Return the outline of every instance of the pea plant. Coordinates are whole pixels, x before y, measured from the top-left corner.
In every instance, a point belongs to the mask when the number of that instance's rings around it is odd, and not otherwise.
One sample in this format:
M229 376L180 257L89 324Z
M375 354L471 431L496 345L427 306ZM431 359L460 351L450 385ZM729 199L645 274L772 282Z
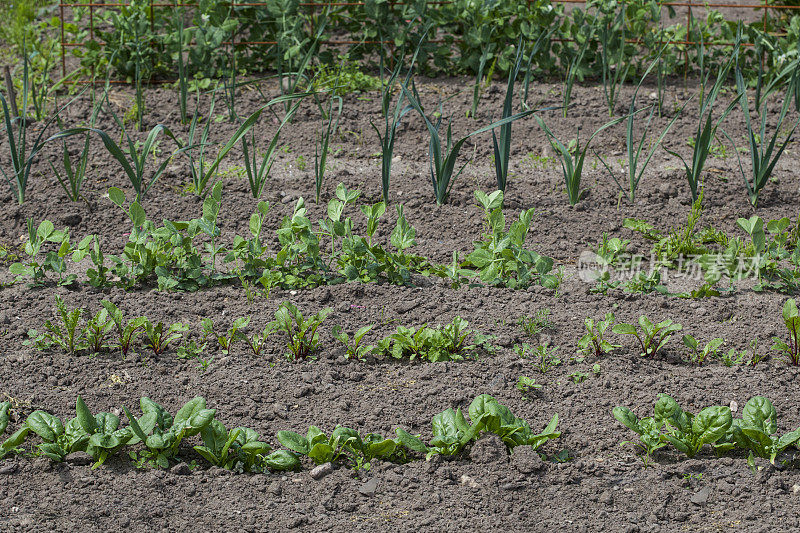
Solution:
M33 218L28 218L27 223L27 229L28 237L23 250L28 259L13 263L9 267L9 272L20 279L24 277L31 278L31 286L38 286L44 285L48 282L47 274L52 273L58 275L58 285L68 285L74 282L76 278L75 274L66 275L67 265L64 258L74 250L67 230L56 230L52 222L45 220L36 225ZM47 243L54 243L58 248L46 252L43 259L40 255L42 248Z
M463 267L471 267L481 282L491 285L520 289L524 289L535 283L550 288L556 288L558 284L558 277L552 274L553 259L539 254L524 247L535 210L532 208L521 212L518 220L513 222L507 231L505 217L502 210L503 200L503 191L496 191L489 195L477 190L475 196L485 213L486 233L483 240L474 243L475 250L467 256Z

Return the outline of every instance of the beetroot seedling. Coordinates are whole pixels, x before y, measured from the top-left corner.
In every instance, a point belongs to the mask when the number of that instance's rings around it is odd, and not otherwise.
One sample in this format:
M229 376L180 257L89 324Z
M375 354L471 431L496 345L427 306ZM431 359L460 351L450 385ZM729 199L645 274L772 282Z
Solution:
M373 353L376 349L375 345L360 346L365 335L374 328L374 325L368 325L361 328L354 333L352 339L352 343L349 335L341 331L341 326L333 326L332 333L333 337L345 346L345 358L349 359L353 358L359 360L364 360L368 354Z
M693 336L686 334L682 339L684 344L689 350L687 357L688 362L701 366L709 358L716 358L720 347L725 341L721 338L715 338L710 341L701 349L699 343Z
M145 346L153 351L154 355L161 355L169 346L169 345L182 339L184 333L189 330L188 326L180 323L176 323L172 324L167 327L160 321L155 325L145 318L144 328L146 339Z
M790 365L796 366L800 366L800 318L795 299L790 299L785 302L782 312L783 321L789 333L788 342L777 337L773 337L774 342L772 349L782 353Z
M654 357L666 344L672 334L682 329L682 325L674 323L670 318L654 325L646 316L642 315L638 320L641 330L632 324L622 323L613 326L612 331L617 334L634 335L640 343L642 350L640 354L643 357Z
M578 342L578 346L579 352L587 356L591 354L597 357L610 353L613 349L621 347L618 345L613 345L604 338L605 333L608 328L613 326L615 319L614 314L609 312L605 315L605 319L596 323L592 318L585 318L585 327L587 332Z
M318 329L326 317L332 312L332 308L325 308L305 319L298 309L291 302L287 301L281 304L275 314L275 319L272 323L275 330L283 332L287 337L287 347L289 351L286 355L292 361L300 361L308 358L319 345L319 336Z

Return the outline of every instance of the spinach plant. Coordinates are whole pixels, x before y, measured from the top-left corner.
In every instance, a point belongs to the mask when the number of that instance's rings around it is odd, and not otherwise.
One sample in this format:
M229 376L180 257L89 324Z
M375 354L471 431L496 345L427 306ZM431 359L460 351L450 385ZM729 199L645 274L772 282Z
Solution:
M354 470L369 470L371 462L376 459L398 462L405 461L405 452L399 439L387 439L378 434L370 433L362 436L355 430L341 426L337 426L329 437L315 426L310 426L306 436L289 431L278 431L277 436L278 441L287 448L296 453L307 456L317 464L336 461L344 457Z
M123 407L133 433L146 445L147 451L143 454L161 468L168 468L170 459L174 458L183 439L200 433L214 418L216 410L206 408L206 401L201 397L196 397L189 401L178 411L174 417L164 408L147 397L142 397L140 401L140 406L144 415L155 418L155 423L150 431L148 427L139 424L127 408Z
M743 449L749 450L758 457L768 459L774 465L777 455L790 446L800 442L800 427L779 437L776 435L777 429L777 412L769 399L761 396L756 396L748 400L742 411L742 419L734 419L733 424L733 439L737 446Z
M729 406L713 406L702 409L696 416L682 410L674 399L663 393L655 404L655 414L665 422L664 438L678 450L690 457L696 455L705 444L714 444L725 436L732 424L732 416Z
M36 446L41 454L56 462L61 462L68 454L78 451L84 451L89 441L89 437L81 426L77 418L71 419L65 426L59 418L41 410L36 410L29 415L25 423L28 428L39 436L43 442Z
M120 419L114 413L102 412L92 416L90 409L79 395L76 404L76 418L80 426L88 437L85 450L90 455L96 460L93 469L102 465L108 457L115 454L125 446L137 444L140 440L129 427L119 429ZM151 413L144 416L137 421L139 425L151 431L155 423L155 415Z
M5 440L0 443L0 460L11 454L18 453L21 451L21 447L31 429L27 424L23 424L18 430L13 433ZM6 410L6 417L8 416Z
M295 455L285 450L281 450L271 453L271 447L265 442L259 440L259 434L250 428L238 427L228 431L220 421L215 419L201 430L200 434L203 442L203 446L193 446L195 450L212 465L227 469L247 472L262 471L265 467L275 471L293 470L299 467L300 463Z
M705 444L714 445L716 449L729 449L730 445L724 441L733 423L731 411L727 406L712 406L703 409L696 415L685 412L672 397L661 393L655 405L653 418L638 420L627 408L621 407L614 408L614 416L625 425L639 434L648 455L662 444L669 444L689 457L694 457ZM655 441L657 433L659 443ZM723 441L718 445L718 441Z
M647 417L639 419L626 407L618 406L613 409L613 416L624 425L639 435L639 442L626 441L621 444L631 444L640 450L643 453L642 460L645 467L649 467L651 455L657 450L667 445L666 441L662 439L660 430L663 425L663 421L654 417Z
M534 434L527 422L514 416L512 412L490 395L482 394L475 398L468 408L469 422L459 408L455 410L450 408L434 416L432 421L433 431L433 438L427 446L418 438L399 428L396 431L400 440L408 449L426 454L428 459L434 455L456 455L462 452L466 446L486 432L494 433L503 440L509 450L522 445L527 445L536 450L548 440L557 438L561 435L556 429L559 415L555 415L541 433Z
M9 414L11 407L11 402L5 401L0 403L0 436L4 433L8 425L10 419Z

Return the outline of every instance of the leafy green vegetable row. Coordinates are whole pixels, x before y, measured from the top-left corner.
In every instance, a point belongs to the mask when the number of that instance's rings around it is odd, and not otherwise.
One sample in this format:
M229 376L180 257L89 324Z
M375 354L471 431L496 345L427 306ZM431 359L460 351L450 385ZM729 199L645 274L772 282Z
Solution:
M180 323L166 325L161 322L154 324L146 316L126 320L121 310L108 300L101 301L103 308L93 316L83 308L69 309L57 294L55 303L61 321L46 321L43 332L29 330L29 339L22 344L32 344L41 351L57 346L71 354L84 350L94 353L117 348L125 358L137 337L144 333L144 346L160 356L170 345L180 342L190 327ZM468 328L468 322L457 315L451 322L440 327L422 326L418 328L398 326L396 333L379 341L376 345L363 345L364 336L375 326L364 326L350 336L338 326L333 326L332 335L345 346L345 357L363 360L368 354L389 355L395 358L421 359L433 362L462 359L479 348L490 353L497 351L491 342L495 337ZM333 309L325 308L313 315L304 316L295 305L287 300L279 306L272 321L262 330L249 335L245 331L252 317L240 317L226 330L218 331L210 317L201 319L203 334L201 342L192 341L179 347L179 355L197 357L206 350L209 341L216 342L225 355L236 342L244 342L256 356L261 354L269 337L274 333L280 333L286 340L288 360L297 361L309 358L319 346L319 328ZM634 336L639 343L642 357L655 357L681 325L667 319L656 324L644 315L639 317L638 324L616 323L614 313L607 313L603 320L585 319L585 333L577 342L578 353L600 357L619 347L608 340L605 335L609 328L616 334ZM683 343L688 348L687 361L700 366L709 359L718 358L727 366L738 364L758 365L767 355L759 354L754 343L752 354L732 348L725 355L718 352L725 340L716 337L704 345L689 334L683 336ZM795 300L790 298L784 305L782 316L789 333L787 341L776 337L772 349L782 353L791 365L800 365L800 318ZM536 353L543 361L549 351L549 346L534 348L525 344L516 346L517 352L525 359ZM539 328L536 317L522 323L522 328L534 338ZM80 320L85 315L89 317L85 324Z
M22 343L35 346L38 350L49 350L56 346L72 354L82 351L94 353L118 349L124 358L129 353L138 337L144 334L144 346L157 355L163 354L171 345L178 344L178 355L182 357L199 357L211 342L218 344L223 354L227 354L235 343L244 342L256 356L261 354L269 337L276 333L283 335L287 348L286 357L292 361L306 360L320 347L319 328L333 309L325 308L313 315L305 316L289 301L282 302L275 313L275 319L267 324L263 330L247 335L245 331L250 322L250 316L237 318L227 330L217 331L211 318L202 318L201 323L203 334L201 342L181 343L189 327L181 322L165 325L162 321L155 324L146 317L125 318L121 310L108 300L101 300L102 308L95 316L81 308L69 309L57 294L56 307L61 322L47 320L41 333L33 329L28 332L29 338ZM367 326L360 329L351 337L334 325L333 336L345 346L345 357L363 360L369 354L386 354L398 359L423 360L433 362L462 359L480 348L491 353L497 348L490 343L494 337L467 328L469 322L456 315L451 323L438 327L420 326L419 328L398 326L397 332L381 340L375 345L364 346L360 343L373 326ZM85 324L80 320L83 315L89 317Z
M260 285L267 297L272 288L293 289L355 281L412 285L412 275L431 275L450 280L452 286L487 284L521 289L537 283L553 289L559 285L560 276L552 273L553 260L524 247L534 210L525 210L507 231L502 208L503 196L499 191L490 195L476 193L487 219L487 233L462 263L455 253L452 265L435 265L423 257L409 254L407 250L416 245L416 231L405 218L402 205L397 206L397 221L389 239L390 249L378 244L374 238L387 204L362 205L360 211L366 218L366 236L354 234L352 218L344 215L345 209L360 197L360 191L348 191L341 183L336 190L336 197L328 202L326 218L319 221L317 230L308 217L305 202L301 197L296 203L292 214L284 218L277 232L280 248L273 256L262 241L262 231L269 204L261 201L249 222L249 237L235 236L229 247L221 242L217 219L221 204L221 182L217 184L203 202L202 218L179 222L165 221L160 228L149 220L137 200L127 205L124 193L114 187L109 192L109 198L126 212L132 224L129 241L119 255L110 255L101 250L98 235L88 235L77 244L71 243L68 230L57 231L52 223L45 220L37 226L32 219L28 220L28 239L23 250L25 257L9 267L18 280L26 279L35 285L51 283L50 275L55 275L59 284L71 284L77 281L76 274L68 274L67 258L79 263L88 257L93 266L87 269L88 284L100 288L115 285L127 289L140 285L156 285L159 289L193 291L206 286L239 281L252 297L254 284ZM45 243L54 243L56 249L44 252Z
M757 215L737 219L737 226L748 236L744 239L728 234L711 226L700 229L699 223L703 209L701 192L688 217L686 224L663 232L643 219L625 219L623 226L641 235L653 243L649 256L654 260L652 275L648 276L642 273L624 285L622 281L612 279L612 268L624 272L632 268L643 257L633 255L627 250L630 240L604 235L596 250L596 259L601 267L594 292L602 292L623 287L628 291L657 292L669 294L660 281L659 269L663 268L684 271L694 268L703 274L703 286L690 292L675 294L675 296L696 298L719 295L721 291L734 289L732 282L750 277L756 280L754 291L770 290L792 294L800 288L800 218L794 221L787 217L766 221ZM724 276L731 282L728 288L718 286Z
M489 395L484 394L475 398L469 407L469 422L460 410L448 409L434 416L432 422L433 437L429 444L400 428L396 430L397 438L386 438L374 433L360 434L355 430L337 425L330 437L312 425L305 436L289 431L279 431L276 438L286 449L274 451L252 428L240 427L229 430L215 417L216 410L207 408L204 398L196 397L185 404L174 416L159 404L146 397L140 399L141 417L135 417L126 407L122 407L130 426L120 428L120 418L113 413L103 412L93 415L80 396L76 402L76 416L63 423L58 417L41 410L32 412L21 427L0 445L0 459L10 454L20 452L26 439L32 432L41 440L36 446L37 452L57 462L63 461L67 455L79 451L89 453L95 460L94 468L100 467L110 456L118 454L125 448L140 444L144 447L133 456L146 463L165 468L177 461L184 439L200 434L202 444L192 448L211 465L237 471L292 470L300 467L299 455L306 456L318 464L340 461L357 470L370 468L370 463L375 459L406 463L418 455L457 455L484 433L493 433L500 437L510 451L519 446L531 446L535 451L548 440L559 438L557 413L541 433L535 434L526 421L515 417L511 411ZM4 432L9 422L10 402L2 402L0 406L0 435Z
M729 406L713 406L704 408L696 415L684 411L673 398L662 393L655 404L653 416L640 419L626 407L619 406L613 409L614 418L639 435L639 442L632 443L643 452L642 461L648 466L652 452L670 444L680 452L692 458L707 444L719 455L734 449L740 449L749 452L751 464L753 456L768 459L774 464L777 456L787 448L800 442L800 427L779 437L777 433L777 412L769 399L759 396L752 397L742 409L742 419L735 419Z

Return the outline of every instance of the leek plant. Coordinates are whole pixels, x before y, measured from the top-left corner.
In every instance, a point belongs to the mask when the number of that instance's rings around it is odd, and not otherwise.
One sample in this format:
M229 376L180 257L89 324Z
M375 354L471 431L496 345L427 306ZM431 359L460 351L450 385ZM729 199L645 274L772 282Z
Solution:
M496 62L496 57L484 81L484 71L486 63L491 55L493 55L496 42L487 42L482 51L479 61L475 82L473 87L472 104L471 108L467 113L467 117L471 116L475 119L480 98L482 91L490 84Z
M126 130L122 129L127 148L123 149L104 131L91 127L81 127L64 130L49 138L47 141L61 139L69 136L91 132L96 133L101 139L107 151L121 166L135 193L135 201L140 202L164 172L167 166L174 156L186 151L189 146L181 146L181 144L169 128L162 124L158 124L151 129L143 143L135 141ZM158 137L162 132L176 143L176 149L158 165L150 175L146 176L146 167L149 156L154 153L157 145ZM116 114L112 110L111 114L118 126L122 126Z
M396 132L401 120L414 107L410 105L404 106L405 94L413 72L413 67L428 29L424 29L422 37L413 55L404 80L401 85L401 92L395 105L393 115L389 114L395 83L403 67L402 53L387 81L382 82L381 111L384 122L384 134L382 135L375 124L371 120L370 124L378 136L381 146L381 179L383 200L385 204L389 204L389 193L391 169ZM382 67L384 61L382 55L381 60ZM380 75L383 76L383 68Z
M246 171L250 188L253 198L259 198L261 195L271 168L274 162L274 158L278 145L279 138L281 131L285 125L291 121L302 102L302 98L291 105L281 122L277 130L273 136L267 149L263 154L259 163L257 159L255 133L251 127L250 130L251 139L249 145L246 136L242 135L242 146Z
M589 138L585 145L581 146L580 139L580 125L573 150L561 142L548 127L541 117L534 115L541 128L543 129L559 159L563 174L570 205L575 205L580 199L582 191L580 187L585 157L592 140L600 133L606 129L613 126L629 117L627 116L619 117L608 122L596 130Z
M200 92L198 88L197 92L195 110L189 128L186 153L189 159L190 167L191 184L194 192L199 196L204 196L206 187L212 176L207 170L206 155L206 149L215 105L216 91L212 91L212 98L199 141L195 144L195 138L197 133L199 120L201 120L200 108Z
M751 206L756 209L760 192L764 188L776 165L800 123L800 119L796 122L781 143L778 143L779 134L791 102L789 97L784 98L780 113L772 136L768 139L766 131L766 125L768 113L767 102L763 102L760 112L760 118L758 131L754 131L750 111L746 83L738 66L735 73L737 89L740 94L740 100L744 116L752 169L752 174L750 179L746 176L738 150L736 152L740 170ZM733 140L723 129L724 134L735 147Z
M66 138L62 138L62 162L64 171L63 175L52 162L48 160L51 169L70 201L77 202L81 199L87 200L82 196L81 191L86 175L86 170L89 158L90 142L91 132L85 132L83 146L78 158L77 165L73 165L71 160ZM93 95L93 110L89 120L89 127L94 128L105 97L105 92L102 98L98 101L96 95ZM61 127L61 122L59 118L59 127Z
M598 35L601 46L601 52L602 78L604 94L608 108L609 117L613 116L617 95L617 90L627 78L631 68L631 63L626 60L626 40L625 9L621 9L615 19L610 24L601 26Z
M400 88L410 104L414 108L424 121L430 136L429 146L430 176L437 205L441 205L445 203L456 178L461 174L467 163L456 171L455 166L458 155L464 143L473 136L489 131L530 115L538 110L527 110L502 119L470 133L454 142L452 138L452 124L448 124L445 136L443 140L439 130L442 120L440 103L439 110L439 116L435 125L426 115L420 103L420 99L415 84L412 79L410 92L405 84Z
M525 72L525 76L523 81L522 104L523 109L530 109L528 102L529 86L533 71L532 65L534 59L541 50L543 46L549 44L551 35L558 29L556 18L546 31L542 30L535 41L530 50L526 64Z
M302 81L306 81L306 72L312 59L316 54L324 31L328 21L328 7L326 7L320 16L317 22L316 31L306 52L293 72L284 72L284 66L283 59L279 59L277 63L277 72L281 96L287 96L295 94ZM291 100L284 100L284 114L288 115L292 106ZM279 54L280 58L288 57L290 50L286 50L284 54ZM300 46L296 45L293 48Z
M507 184L508 166L510 154L511 132L512 123L508 122L499 128L500 129L499 142L494 130L492 130L494 162L497 185L497 189L505 192ZM520 69L523 56L523 43L521 36L517 46L517 50L513 68L509 70L507 88L505 96L502 117L504 119L509 118L512 114L512 109L514 94L514 86Z
M324 126L320 133L319 139L315 146L315 160L314 164L315 180L316 203L319 204L320 200L329 149L329 144L331 136L337 131L339 122L342 112L343 101L342 97L335 94L336 90L335 87L329 97L327 111L319 103L319 107L322 117Z
M302 99L309 95L309 93L297 93L278 97L271 100L257 109L246 119L243 122L222 148L220 148L215 159L206 167L205 163L200 163L197 168L202 169L202 176L205 181L201 181L202 187L198 194L202 194L211 176L215 174L220 164L235 145L242 141L251 130L264 111L275 105ZM255 171L254 177L258 175L258 169L255 165L250 169ZM194 146L186 146L182 150L189 152ZM290 107L291 116L297 110L292 111ZM292 119L290 115L284 122ZM249 161L249 157L246 154L245 159ZM282 128L284 123L280 123ZM263 190L263 183L261 187Z
M732 67L737 60L741 42L741 33L738 32L730 59L718 70L716 80L707 94L706 87L710 79L710 73L703 74L700 90L700 106L698 115L699 119L694 140L693 152L690 166L680 154L665 148L667 152L680 159L684 166L685 176L688 182L693 202L697 200L699 191L701 187L701 176L718 129L721 123L737 105L741 97L740 92L714 121L714 105L719 94ZM704 69L704 45L702 40L699 44L698 60L701 73Z
M50 139L44 139L45 133L61 112L79 97L83 91L71 99L67 104L56 110L55 114L40 128L32 146L28 144L28 128L31 123L28 119L30 83L27 60L23 64L22 89L22 112L20 116L13 116L5 97L0 91L0 103L3 113L3 127L9 150L11 169L6 172L7 164L0 164L0 172L9 185L13 197L22 205L25 201L27 188L33 161L37 154Z
M623 187L608 164L597 152L593 150L595 155L605 167L622 193L626 194L631 204L635 203L635 195L645 170L657 149L661 144L669 131L681 115L689 100L677 111L672 119L661 132L656 141L650 144L645 153L643 162L640 167L640 162L650 128L651 122L658 108L657 104L637 110L636 105L637 96L642 84L650 72L659 66L661 56L671 43L667 43L660 51L641 78L634 91L627 116L626 133L626 144L628 164L628 191ZM640 112L648 110L650 111L641 134L638 140L634 138L634 132L635 116Z
M176 13L178 29L178 49L176 59L177 65L179 97L179 108L181 120L181 124L185 124L189 122L187 101L188 101L189 80L189 72L184 57L184 36L187 32L185 31L184 10L180 9Z

